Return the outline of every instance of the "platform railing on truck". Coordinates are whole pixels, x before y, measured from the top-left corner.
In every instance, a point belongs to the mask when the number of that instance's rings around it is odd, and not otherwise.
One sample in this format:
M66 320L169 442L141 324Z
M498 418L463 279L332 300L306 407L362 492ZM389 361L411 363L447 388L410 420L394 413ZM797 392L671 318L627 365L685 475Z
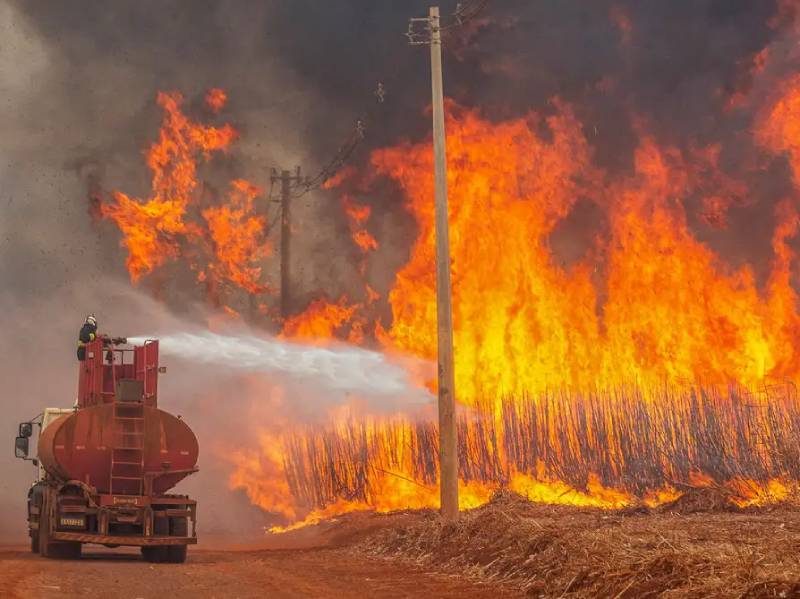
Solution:
M136 380L142 383L144 403L149 407L157 407L158 374L161 370L158 363L159 357L158 340L146 340L142 345L129 348L119 346L123 339L110 339L106 336L102 336L85 345L85 358L81 363L79 375L78 407L87 407L116 401L116 392L119 382L123 380Z

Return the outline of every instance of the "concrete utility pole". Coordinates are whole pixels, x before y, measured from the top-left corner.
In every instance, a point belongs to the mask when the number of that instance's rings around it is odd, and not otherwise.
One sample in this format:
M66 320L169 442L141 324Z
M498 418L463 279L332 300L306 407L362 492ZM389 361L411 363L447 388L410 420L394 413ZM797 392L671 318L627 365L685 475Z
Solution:
M458 461L453 348L453 339L448 218L446 147L445 138L441 48L442 44L439 7L431 7L428 18L412 19L408 33L412 44L429 44L431 51L433 134L435 166L435 223L436 255L437 308L438 364L438 399L440 462L440 490L441 514L444 518L452 520L458 518ZM418 41L413 33L414 22L426 22L430 36L428 40Z
M280 259L280 308L282 317L287 318L290 312L291 294L290 254L291 238L291 217L292 183L302 183L299 166L293 176L289 170L282 170L279 176L275 169L272 170L271 179L272 184L281 182L281 236Z

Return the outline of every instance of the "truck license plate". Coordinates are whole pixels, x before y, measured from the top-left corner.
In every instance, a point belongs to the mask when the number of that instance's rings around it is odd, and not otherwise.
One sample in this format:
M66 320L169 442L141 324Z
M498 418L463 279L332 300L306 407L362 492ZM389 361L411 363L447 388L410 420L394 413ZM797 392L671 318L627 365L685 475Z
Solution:
M60 527L81 528L85 528L85 519L81 517L66 517L62 516L60 519Z

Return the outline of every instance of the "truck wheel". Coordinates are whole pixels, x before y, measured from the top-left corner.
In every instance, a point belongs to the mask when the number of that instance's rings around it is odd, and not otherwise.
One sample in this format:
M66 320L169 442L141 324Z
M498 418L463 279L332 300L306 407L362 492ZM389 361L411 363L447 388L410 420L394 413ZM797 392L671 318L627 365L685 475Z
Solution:
M60 542L56 543L50 543L49 557L68 560L77 560L81 558L82 548L81 543L75 542Z
M162 563L168 561L168 546L146 546L141 548L141 552L144 560L153 563ZM154 536L169 536L169 522L167 518L154 518L153 529Z
M166 547L154 546L146 546L141 548L142 557L146 561L152 563L162 563L167 561L167 556Z
M31 544L32 548L36 545L42 557L58 559L80 559L82 550L81 544L76 542L55 542L50 539L49 518L46 511L43 509L39 522L38 538L36 540L32 539Z
M41 518L42 496L41 489L37 491L38 483L29 491L28 510L29 533L31 540L30 544L32 553L39 553L39 542L40 534L38 529L31 529L30 526L33 522L34 517L31 513L31 507L35 507L39 509L39 513L36 522Z
M49 518L44 509L44 504L43 502L39 520L39 526L36 544L42 557L49 557L50 534L49 533Z
M184 517L170 518L170 535L178 537L188 537L188 519ZM180 545L172 545L167 547L168 553L168 561L171 563L184 563L186 560L188 547L185 543Z

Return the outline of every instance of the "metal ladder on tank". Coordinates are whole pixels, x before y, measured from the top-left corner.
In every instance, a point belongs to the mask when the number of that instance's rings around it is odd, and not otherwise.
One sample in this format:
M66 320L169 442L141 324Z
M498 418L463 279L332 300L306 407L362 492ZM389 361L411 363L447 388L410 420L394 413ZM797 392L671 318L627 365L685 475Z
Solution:
M114 432L114 444L112 448L110 482L110 491L112 495L142 495L144 490L144 448L145 432L144 401L116 401L113 406L114 414L113 422Z

